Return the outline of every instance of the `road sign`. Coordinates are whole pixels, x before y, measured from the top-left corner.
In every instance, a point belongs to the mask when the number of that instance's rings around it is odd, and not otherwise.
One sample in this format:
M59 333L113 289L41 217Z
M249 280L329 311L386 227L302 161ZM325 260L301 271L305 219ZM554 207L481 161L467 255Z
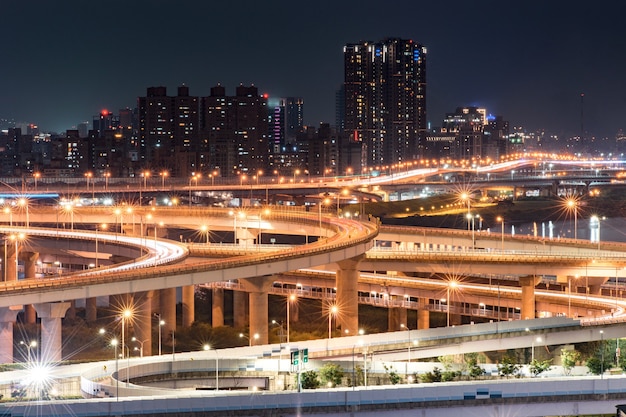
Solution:
M295 352L291 352L291 364L294 365L298 365L299 363L299 351L293 351ZM307 359L308 361L308 358Z
M303 349L302 362L304 363L308 363L308 349Z

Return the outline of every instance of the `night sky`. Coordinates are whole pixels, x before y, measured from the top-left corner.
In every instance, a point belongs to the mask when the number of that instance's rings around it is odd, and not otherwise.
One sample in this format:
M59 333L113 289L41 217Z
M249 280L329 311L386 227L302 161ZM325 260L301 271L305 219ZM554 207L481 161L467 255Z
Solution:
M581 107L586 135L614 137L618 130L626 127L626 2L619 0L576 1L546 0L509 1L403 0L266 1L162 0L2 0L0 4L0 53L0 117L35 123L43 130L61 132L107 108L116 113L120 108L133 107L149 86L165 85L173 96L178 85L187 84L192 95L209 95L209 88L220 82L231 96L239 83L252 84L271 96L299 96L305 99L305 124L335 123L335 92L343 81L342 48L346 43L390 37L410 38L428 47L428 120L436 127L447 113L460 106L482 106L495 115L501 115L513 125L532 130L543 128L561 135L578 135L581 131ZM582 107L580 93L586 94Z

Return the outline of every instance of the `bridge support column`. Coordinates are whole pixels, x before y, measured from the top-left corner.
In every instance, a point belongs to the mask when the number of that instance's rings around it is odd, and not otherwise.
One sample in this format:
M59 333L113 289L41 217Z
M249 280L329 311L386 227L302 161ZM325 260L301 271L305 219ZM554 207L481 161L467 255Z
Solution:
M341 330L342 335L358 335L358 280L360 273L358 267L361 257L357 257L336 263L339 267L336 273L337 303L339 310L337 317L337 322Z
M212 327L220 327L224 326L224 288L212 287Z
M152 356L152 302L154 291L137 292L134 297L135 299L135 313L133 317L135 337L139 343L133 347L139 347L142 351L143 356Z
M247 292L237 290L233 292L233 312L234 324L233 322L235 328L243 328L248 326L248 304L249 298Z
M430 311L424 308L420 308L417 312L417 323L418 327L417 328L421 330L424 329L429 329L430 327ZM421 300L420 305L424 305L424 303L428 304L428 300Z
M182 287L182 327L190 327L195 319L195 286L193 285Z
M160 304L160 316L164 323L162 331L164 335L169 335L176 330L176 288L160 289L159 292Z
M403 329L402 325L409 328L413 328L407 321L407 309L403 307L390 307L388 310L388 327L387 331L398 331Z
M587 277L586 280L587 290L589 294L599 295L601 292L602 285L606 283L607 282L609 278L607 277Z
M273 282L273 277L257 277L255 278L245 279L241 280L244 287L249 294L249 321L250 323L249 330L250 345L264 344L268 343L269 324L268 317L268 293ZM254 336L258 334L258 339Z
M41 319L41 362L58 362L62 360L62 336L61 321L70 305L69 301L53 303L35 304L35 308Z
M14 306L10 307L0 307L0 340L3 340L0 344L0 363L10 363L14 362L13 353L13 330L15 321L18 313L22 308L22 306Z
M6 238L9 244L5 246L5 255L4 260L6 261L4 267L4 281L17 281L17 264L16 253L14 245L8 237L7 235Z
M519 277L519 282L522 288L522 295L521 318L524 319L534 319L536 315L535 286L541 281L541 277L531 276Z
M85 318L87 323L93 322L97 320L97 298L95 297L90 297L85 300Z
M20 255L20 257L24 263L24 275L25 279L36 279L36 262L39 257L39 253L35 252L29 252L23 251ZM36 323L36 311L32 305L24 305L24 322L30 324Z

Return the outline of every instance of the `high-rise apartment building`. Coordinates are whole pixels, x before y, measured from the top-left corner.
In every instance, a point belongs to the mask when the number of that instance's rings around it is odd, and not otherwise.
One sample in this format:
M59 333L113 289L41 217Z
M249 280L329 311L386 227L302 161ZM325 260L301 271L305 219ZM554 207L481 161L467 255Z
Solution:
M254 175L266 169L268 153L270 148L268 137L268 116L267 95L259 95L257 87L241 85L237 87L235 96L227 96L224 86L219 85L211 88L210 96L201 98L202 140L200 155L203 168L218 172L223 176L233 176L249 173Z
M174 176L187 176L188 172L194 170L197 162L198 129L199 125L198 102L198 97L189 95L189 89L186 85L179 87L177 96L172 97L167 95L166 87L148 87L146 97L138 97L139 140L140 156L146 168L159 169L166 169Z
M411 40L390 38L376 43L368 41L345 45L344 50L344 142L342 146L344 153L343 163L344 169L352 168L353 172L365 171L373 167L387 165L417 158L420 153L420 140L427 135L426 110L426 47Z

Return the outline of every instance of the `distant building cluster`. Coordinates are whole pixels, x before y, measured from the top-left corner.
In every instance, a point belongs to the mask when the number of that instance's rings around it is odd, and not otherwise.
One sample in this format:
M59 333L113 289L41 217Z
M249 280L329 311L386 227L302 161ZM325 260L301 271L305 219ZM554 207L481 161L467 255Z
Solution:
M334 126L324 123L313 127L304 125L304 100L299 97L274 98L260 93L255 86L238 85L232 95L221 85L214 86L207 97L191 95L188 85L179 86L175 95L169 95L165 86L147 87L146 96L138 97L136 107L119 110L117 114L106 110L63 134L42 134L35 125L18 126L2 119L0 139L0 176L24 176L35 172L56 177L85 175L129 177L166 172L173 177L188 177L200 171L225 178L246 175L292 175L333 176L370 173L419 159L496 160L506 154L527 150L546 150L546 142L558 143L559 138L541 133L526 134L523 129L509 126L509 122L478 107L460 107L445 116L439 127L430 128L426 116L427 88L426 75L427 48L411 40L390 38L377 42L366 41L344 45L344 82L336 94L336 118ZM619 143L626 143L621 135ZM561 149L569 147L561 142Z

